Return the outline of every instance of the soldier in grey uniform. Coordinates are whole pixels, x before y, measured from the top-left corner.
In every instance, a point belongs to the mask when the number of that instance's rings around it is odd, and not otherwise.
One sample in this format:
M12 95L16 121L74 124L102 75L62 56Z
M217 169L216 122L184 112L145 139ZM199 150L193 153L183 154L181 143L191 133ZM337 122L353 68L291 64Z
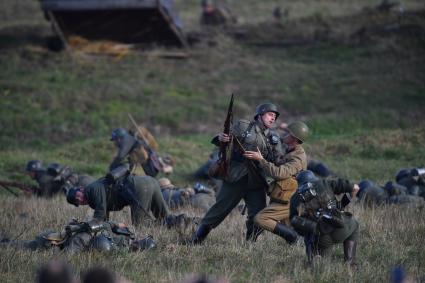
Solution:
M397 184L401 185L407 188L409 194L422 197L423 198L425 198L425 168L415 168L411 169L401 169L396 175L396 180Z
M152 177L145 175L142 165L147 159L147 153L140 141L130 134L123 128L118 128L112 131L110 140L114 142L118 149L117 154L110 165L108 173L105 178L101 178L87 186L73 187L67 190L67 201L72 204L77 205L88 205L94 210L94 214L93 218L102 221L109 219L109 211L119 211L128 205L131 207L131 215L133 224L137 225L141 223L145 217L153 218L150 213L151 211L158 222L165 223L169 227L176 225L184 216L175 216L171 214L162 196L159 186L158 181Z
M297 177L299 187L297 192L292 197L290 201L290 215L291 223L295 230L305 238L306 249L309 260L315 255L325 255L331 246L336 243L343 243L345 260L355 267L355 259L359 225L350 212L343 212L343 205L339 204L335 196L339 194L351 193L354 198L359 190L359 186L343 179L329 180L321 180L316 177L312 171L307 170L301 172Z
M276 105L269 103L265 103L258 106L253 121L240 120L232 126L230 136L224 133L220 133L211 142L217 146L221 143L229 143L233 138L232 149L227 175L223 180L223 184L217 195L215 204L209 209L203 218L195 233L192 237L190 243L195 244L200 244L207 236L212 229L218 226L239 203L243 198L248 208L248 219L246 222L247 231L246 236L246 240L255 240L261 230L259 227L255 226L253 220L254 216L266 206L266 196L265 191L268 185L265 181L263 172L256 162L247 161L243 154L235 144L237 138L246 151L255 151L259 150L264 158L269 161L274 161L275 157L282 151L279 136L271 130L272 126L279 115Z
M29 176L38 183L39 187L35 191L38 196L45 197L51 197L60 192L67 187L72 186L85 186L96 180L94 178L86 174L78 174L72 171L69 167L61 165L57 163L53 163L49 164L46 169L43 167L41 161L37 160L32 160L27 163L26 167L26 171Z
M55 188L54 180L54 176L50 175L47 171L43 166L41 161L37 160L29 160L26 165L26 173L30 178L34 180L38 183L38 187L35 191L37 196L44 197L51 197L56 194L60 190L57 188Z
M74 187L68 190L67 195L67 201L75 206L84 205L88 205L94 210L93 219L100 221L109 220L109 211L121 211L126 206L130 206L131 210L131 217L133 225L139 225L147 218L152 220L152 212L155 221L161 224L165 224L170 228L179 225L185 218L184 214L176 216L170 213L169 209L163 197L157 180L150 176L136 176L130 175L119 179L119 181L111 184L108 178L101 178L95 182L86 187Z
M187 206L192 206L193 208L201 210L205 213L215 202L215 191L209 188L198 182L192 187L181 188L174 186L168 178L159 178L159 182L163 196L166 202L170 208L177 208Z
M389 199L388 191L387 191L378 185L373 182L369 180L363 180L358 183L360 189L357 196L360 202L361 202L367 206L382 205L388 203L388 197Z
M109 172L120 166L127 164L129 165L130 174L143 176L146 173L142 165L147 163L148 155L141 141L137 139L126 130L122 128L118 128L114 130L113 129L110 140L114 143L118 150L116 155L111 163L109 167Z
M420 205L418 206L424 205L425 201L424 199L417 194L412 194L407 187L391 181L390 181L385 184L384 188L388 193L389 197L388 202L391 204L401 204L416 205Z
M215 191L210 188L206 187L202 184L198 182L194 185L192 190L195 192L191 194L190 201L190 203L193 208L198 209L204 212L207 212L214 204L216 200L215 193Z
M123 248L129 249L133 251L151 249L155 248L156 244L151 235L140 240L135 239L134 233L124 224L110 221L100 221L94 220L87 222L80 222L73 220L65 226L62 231L56 232L51 230L47 230L36 236L34 240L28 241L13 241L5 240L1 241L1 246L11 246L34 251L39 250L51 249L52 248L65 251L71 253L75 253L84 251L95 250L103 251L107 252Z

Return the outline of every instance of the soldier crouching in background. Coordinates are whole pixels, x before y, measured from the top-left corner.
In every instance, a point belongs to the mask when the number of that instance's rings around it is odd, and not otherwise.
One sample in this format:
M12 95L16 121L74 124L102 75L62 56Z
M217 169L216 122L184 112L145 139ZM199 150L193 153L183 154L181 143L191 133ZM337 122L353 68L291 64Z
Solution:
M70 185L77 186L85 186L91 183L96 180L94 178L86 174L78 174L74 172L70 167L58 164L59 163L52 163L47 166L47 168L44 168L40 160L31 160L27 162L25 170L27 175L38 183L38 187L34 188L33 191L37 196L50 198L57 194L57 193L62 192L65 187Z
M131 210L131 217L133 225L139 225L146 219L153 220L161 224L165 224L169 228L176 227L187 222L186 216L183 214L177 216L170 213L169 209L161 193L158 181L154 178L149 176L139 176L127 175L125 167L123 168L117 168L108 174L109 177L100 179L86 187L74 187L68 190L67 195L67 201L75 206L84 205L89 205L94 211L93 218L102 221L109 220L109 211L121 211L126 206L130 206ZM125 177L119 176L123 173Z
M206 212L215 202L215 193L213 189L208 188L199 182L195 183L194 186L190 186L183 188L175 187L168 178L160 178L158 181L161 188L162 194L166 202L170 208L179 208L187 206L191 206L192 208L202 210L200 211Z
M298 233L304 237L307 255L310 263L316 255L323 256L333 244L339 243L343 243L345 261L353 267L356 267L355 259L357 242L359 232L359 224L354 218L351 213L343 211L344 206L349 202L338 202L335 196L339 194L350 193L355 197L359 189L358 184L352 184L347 180L340 179L334 180L321 180L316 177L313 172L307 170L302 172L297 176L298 186L298 191L292 197L290 201L290 214L291 224Z

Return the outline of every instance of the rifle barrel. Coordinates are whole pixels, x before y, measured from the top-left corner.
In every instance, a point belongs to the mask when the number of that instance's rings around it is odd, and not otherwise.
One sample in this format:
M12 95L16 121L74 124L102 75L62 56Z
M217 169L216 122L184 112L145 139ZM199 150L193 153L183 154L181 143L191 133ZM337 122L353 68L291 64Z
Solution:
M15 192L5 185L4 184L0 184L0 185L10 193L14 195L15 197L19 197L19 195Z

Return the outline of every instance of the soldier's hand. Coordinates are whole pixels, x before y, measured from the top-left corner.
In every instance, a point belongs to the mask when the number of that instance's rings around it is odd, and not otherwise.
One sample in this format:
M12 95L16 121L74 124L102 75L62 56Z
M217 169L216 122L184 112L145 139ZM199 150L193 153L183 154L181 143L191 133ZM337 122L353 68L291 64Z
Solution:
M248 159L253 160L259 161L263 159L263 157L260 151L257 146L257 151L245 151L243 154L244 157Z
M220 133L218 136L219 141L225 143L226 143L230 141L230 137L229 135L224 133Z
M359 184L354 184L352 194L353 197L355 197L360 189L358 185Z

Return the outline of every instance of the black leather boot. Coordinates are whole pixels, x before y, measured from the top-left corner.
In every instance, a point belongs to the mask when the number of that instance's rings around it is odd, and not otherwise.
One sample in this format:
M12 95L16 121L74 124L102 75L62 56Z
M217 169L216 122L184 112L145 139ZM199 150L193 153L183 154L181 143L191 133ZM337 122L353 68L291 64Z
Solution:
M344 258L347 263L354 267L356 266L356 258L355 260L356 254L356 250L357 242L352 240L347 240L343 242L344 250Z
M285 239L288 244L293 244L296 242L297 238L297 233L292 229L284 224L280 223L277 223L276 227L274 228L273 233Z
M253 224L251 225L247 225L246 239L247 241L256 242L258 238L258 237L264 230L258 226Z
M198 226L197 230L193 236L192 237L189 243L193 245L197 245L202 243L205 239L209 233L212 229L211 227L203 224L200 224L200 226Z

